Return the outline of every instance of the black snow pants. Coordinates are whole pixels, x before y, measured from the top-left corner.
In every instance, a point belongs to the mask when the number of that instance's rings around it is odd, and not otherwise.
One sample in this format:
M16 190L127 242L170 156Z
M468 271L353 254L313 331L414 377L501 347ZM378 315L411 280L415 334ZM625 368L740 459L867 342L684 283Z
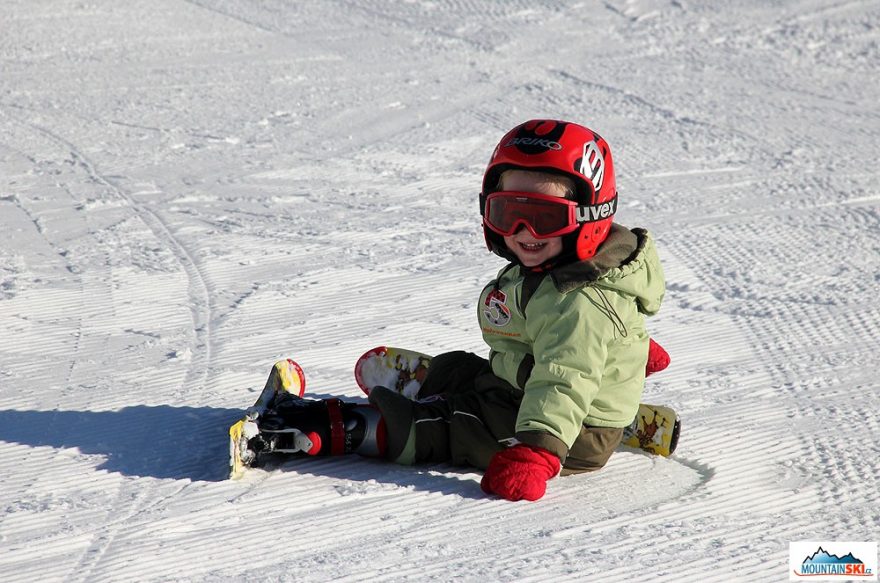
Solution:
M438 355L432 359L427 375L418 394L418 401L413 401L392 391L375 388L369 398L380 410L385 420L388 433L388 458L399 463L445 462L485 469L495 453L515 443L515 426L523 391L494 375L487 360L472 353L457 351ZM564 461L562 475L597 470L605 464L622 437L622 429L584 426Z

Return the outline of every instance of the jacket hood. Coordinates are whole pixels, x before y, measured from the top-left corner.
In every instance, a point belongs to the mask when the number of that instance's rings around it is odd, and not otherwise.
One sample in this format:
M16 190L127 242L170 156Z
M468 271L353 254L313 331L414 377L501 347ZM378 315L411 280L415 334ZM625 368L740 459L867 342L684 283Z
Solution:
M599 248L595 256L589 260L570 263L552 270L550 274L557 289L564 294L588 285L619 292L635 297L640 311L647 315L654 315L659 309L665 293L665 278L653 239L646 229L629 229L615 223L606 239Z

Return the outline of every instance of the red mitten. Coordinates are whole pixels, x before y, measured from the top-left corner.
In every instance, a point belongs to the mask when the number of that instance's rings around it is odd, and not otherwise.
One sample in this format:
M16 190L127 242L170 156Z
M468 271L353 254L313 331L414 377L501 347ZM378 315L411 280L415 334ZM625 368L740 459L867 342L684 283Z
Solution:
M511 501L525 499L531 501L539 500L546 492L546 481L559 473L561 464L557 456L542 448L518 444L510 448L500 451L493 456L481 482L481 486L484 492L497 495Z
M652 339L649 339L649 347L648 358L646 366L646 377L656 372L659 372L667 368L670 362L670 357L666 350Z

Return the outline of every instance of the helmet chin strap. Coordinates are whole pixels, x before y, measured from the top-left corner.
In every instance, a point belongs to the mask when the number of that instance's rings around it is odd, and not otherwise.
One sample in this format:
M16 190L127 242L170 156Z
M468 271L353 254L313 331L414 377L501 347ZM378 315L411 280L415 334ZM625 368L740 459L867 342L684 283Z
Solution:
M547 273L558 267L579 261L576 252L575 245L577 232L563 237L563 251L557 255L539 265L533 266L524 266L516 257L513 262L518 264L523 270L535 273ZM570 237L574 238L570 244L565 240Z
M580 229L572 233L562 236L562 251L557 255L545 263L544 271L549 271L561 265L565 265L579 261L576 248Z

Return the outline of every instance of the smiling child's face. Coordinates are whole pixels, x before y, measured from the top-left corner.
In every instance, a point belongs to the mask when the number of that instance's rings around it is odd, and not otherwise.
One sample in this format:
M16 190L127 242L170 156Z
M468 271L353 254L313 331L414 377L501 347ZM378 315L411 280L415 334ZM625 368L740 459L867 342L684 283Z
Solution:
M516 256L522 265L528 267L540 266L563 251L562 237L555 237L543 239L536 238L524 227L513 235L504 237L504 243ZM537 172L518 170L507 170L502 175L500 184L501 190L508 191L537 193L565 198L573 189L573 182L569 188L565 183L566 178L551 176Z

